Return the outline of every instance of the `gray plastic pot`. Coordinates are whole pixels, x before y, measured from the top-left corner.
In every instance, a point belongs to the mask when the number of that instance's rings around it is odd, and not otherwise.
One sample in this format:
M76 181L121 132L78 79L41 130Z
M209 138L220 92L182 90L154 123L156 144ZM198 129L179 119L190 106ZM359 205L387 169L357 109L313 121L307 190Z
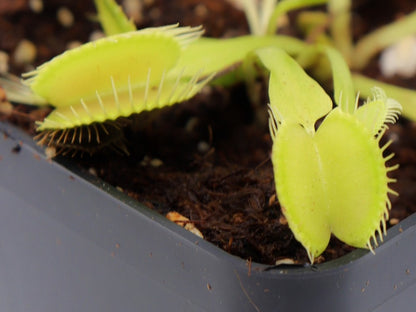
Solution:
M263 311L386 311L416 311L416 215L411 216L388 231L387 239L376 251L375 256L366 251L357 250L337 260L312 267L285 267L273 268L253 263L250 271L245 260L230 255L211 244L197 237L140 204L103 182L82 172L69 171L70 164L61 164L45 159L42 149L36 147L31 138L8 124L0 122L0 131L8 135L0 136L0 311L90 311Z

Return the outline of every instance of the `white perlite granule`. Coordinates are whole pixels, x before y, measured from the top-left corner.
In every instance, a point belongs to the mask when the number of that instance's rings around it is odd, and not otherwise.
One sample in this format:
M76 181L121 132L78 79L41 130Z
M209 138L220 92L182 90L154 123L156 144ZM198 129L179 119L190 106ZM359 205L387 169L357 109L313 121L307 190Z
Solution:
M20 65L33 63L35 59L37 54L37 50L35 45L30 41L26 39L22 39L18 44L14 52L13 57L14 60L16 64Z
M39 13L43 11L43 1L41 0L30 0L29 2L29 6L32 11L36 13Z
M409 36L402 39L393 45L385 49L381 54L379 63L382 74L386 77L391 77L395 75L400 76L404 78L408 78L413 77L416 73L416 36Z
M141 0L124 0L122 5L128 17L134 21L135 23L139 23L142 21L143 17L143 4Z
M57 14L57 18L60 24L65 27L71 27L74 23L74 17L72 13L69 9L65 7L62 7L58 9Z
M2 51L0 51L0 73L7 73L9 70L9 56L6 52Z

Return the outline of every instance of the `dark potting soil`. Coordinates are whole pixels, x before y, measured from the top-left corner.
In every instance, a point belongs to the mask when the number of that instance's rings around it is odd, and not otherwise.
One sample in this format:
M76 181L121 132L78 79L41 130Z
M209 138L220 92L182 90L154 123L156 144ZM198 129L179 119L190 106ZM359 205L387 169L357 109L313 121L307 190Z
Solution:
M252 261L269 264L283 258L293 259L297 263L308 262L306 252L294 238L282 214L276 197L270 153L272 142L266 125L256 116L266 112L267 94L264 82L258 81L259 91L263 94L260 107L255 107L249 102L246 89L242 84L231 88L209 87L192 99L179 105L134 116L123 121L124 142L130 154L127 156L110 150L74 158L75 163L93 173L149 207L163 214L174 210L190 219L203 234L205 239L233 254ZM29 9L28 1L1 1L0 6L0 49L12 56L19 42L24 38L32 41L37 49L36 65L41 63L62 52L70 41L77 40L85 43L92 31L100 28L90 18L94 12L92 1L43 0L44 6L42 13L35 13ZM222 37L246 34L248 29L244 14L223 0L196 0L162 1L145 1L144 14L138 22L139 28L175 23L180 20L182 25L204 25L207 36ZM384 137L394 140L388 151L397 154L390 163L400 163L400 168L390 175L399 180L391 187L400 193L400 197L392 197L393 208L391 212L390 224L394 224L416 211L416 124L402 118L398 124L390 127ZM356 37L374 28L416 8L412 1L362 1L355 2L354 33ZM17 104L12 115L7 118L34 133L33 121L42 119L48 112L43 109L31 109ZM353 249L333 238L328 248L318 260L320 262L338 258ZM70 27L64 27L57 20L56 11L63 6L67 7L74 15L75 23ZM375 59L366 70L366 74L384 80L380 74ZM416 79L401 80L396 77L389 81L412 88L416 86ZM17 74L27 70L27 66L16 64L12 59L10 71Z

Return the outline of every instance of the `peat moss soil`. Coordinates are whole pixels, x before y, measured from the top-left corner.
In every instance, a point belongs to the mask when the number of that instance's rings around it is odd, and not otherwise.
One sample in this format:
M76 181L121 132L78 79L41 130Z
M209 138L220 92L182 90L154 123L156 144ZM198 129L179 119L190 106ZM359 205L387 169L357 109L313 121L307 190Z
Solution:
M74 158L75 163L122 190L147 206L164 214L170 211L176 211L189 218L203 234L205 239L233 254L252 261L269 264L283 258L293 259L295 263L308 263L306 252L294 238L282 214L276 197L270 158L271 140L267 127L255 118L256 112L266 112L267 97L263 96L261 107L254 108L248 100L245 88L241 85L230 88L209 87L190 101L168 108L130 117L124 128L125 143L131 155L127 156L108 151ZM0 2L0 49L10 54L10 71L18 75L29 68L13 62L13 54L19 42L23 39L31 40L37 48L36 64L40 64L63 51L72 40L86 42L93 31L100 27L90 20L95 11L90 1L43 0L43 12L35 13L29 8L28 1L6 1ZM226 37L248 33L248 27L242 12L222 0L196 1L192 0L168 1L145 1L142 18L138 21L139 28L179 22L183 25L204 25L207 36ZM391 175L399 180L392 187L400 193L400 197L392 197L393 208L391 212L390 225L394 224L416 211L416 124L402 118L398 124L390 127L385 136L394 141L388 151L397 154L392 163L400 163L400 168ZM356 37L415 9L416 5L413 1L362 1L354 1L355 16L353 21ZM26 107L17 105L9 119L34 133L33 120L42 118L47 112L43 109L35 109L28 112ZM328 248L317 261L328 261L348 253L352 248L332 238ZM63 27L56 18L57 10L64 6L72 12L75 22L71 27ZM364 71L368 75L386 81L379 73L376 60ZM401 80L396 77L389 81L412 88L416 86L416 79ZM259 91L266 95L264 85L259 81Z

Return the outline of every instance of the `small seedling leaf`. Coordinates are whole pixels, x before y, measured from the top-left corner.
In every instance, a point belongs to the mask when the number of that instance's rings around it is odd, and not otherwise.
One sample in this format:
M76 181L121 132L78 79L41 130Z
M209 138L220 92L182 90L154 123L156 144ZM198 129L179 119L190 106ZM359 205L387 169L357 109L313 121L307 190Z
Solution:
M388 217L388 209L389 203L387 195L390 191L388 185L389 180L383 152L374 136L357 118L336 108L326 118L313 136L305 131L301 125L281 123L274 138L272 157L274 167L277 193L285 216L296 238L305 247L312 262L326 247L329 241L331 232L342 241L352 246L362 248L372 248L371 237L382 236L382 230Z
M108 36L137 30L133 22L129 20L122 10L120 6L113 0L95 0L95 4L98 14L98 19L107 37Z
M342 55L335 49L329 46L325 45L326 46L320 46L319 48L322 52L326 54L331 66L334 88L334 99L336 104L340 106L342 110L349 113L353 113L356 108L356 98L354 90L354 86L352 80L351 74L348 66Z

